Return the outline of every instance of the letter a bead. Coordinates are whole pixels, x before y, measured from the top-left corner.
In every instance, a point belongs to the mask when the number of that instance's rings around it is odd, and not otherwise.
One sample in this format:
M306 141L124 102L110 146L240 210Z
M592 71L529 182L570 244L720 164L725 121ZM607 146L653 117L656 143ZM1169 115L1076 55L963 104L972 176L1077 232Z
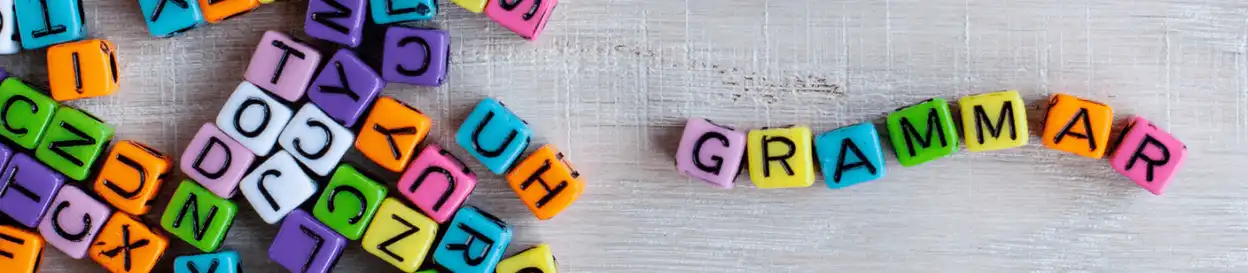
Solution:
M7 78L0 85L0 135L8 139L18 146L27 149L34 149L42 138L46 129L51 122L56 111L59 106L56 101L16 78Z
M0 256L0 268L4 268L7 272L39 272L39 266L42 259L45 243L44 239L34 232L27 231L13 226L4 225L0 225L0 253L7 253L7 255Z
M750 178L757 187L761 189L807 187L811 186L815 180L813 154L811 142L812 134L809 128L804 126L796 126L780 128L766 128L749 132L747 138L747 149Z
M116 92L119 88L119 78L117 48L112 42L106 40L93 39L83 41L61 44L50 47L47 54L51 95L56 101L63 101L108 95Z
M309 0L304 27L304 32L312 37L344 45L348 47L358 47L362 39L365 13L365 5L367 0Z
M816 154L821 165L827 186L833 189L838 189L882 178L886 173L886 169L881 142L874 124L868 123L862 123L841 128L821 134L814 141Z
M552 145L543 146L513 168L506 178L510 186L536 217L541 220L547 220L552 218L563 211L575 201L583 193L584 184L579 172L573 167L565 156Z
M678 170L687 176L701 180L719 188L731 189L735 180L741 169L741 160L745 157L746 143L746 133L737 131L730 127L716 124L707 119L697 118L689 118L686 124L676 157L676 165Z
M1017 91L1002 91L1000 92L963 97L959 101L964 136L967 150L975 152L991 151L1025 146L1029 140L1029 134L1026 111L1026 105Z
M377 216L373 218L361 242L363 249L398 268L403 272L412 272L419 268L433 244L438 233L439 227L437 223L418 212L406 206L400 201L394 198L387 198L382 203L380 208L377 212Z
M84 23L82 1L78 0L15 0L15 13L22 46L28 50L39 49L49 46L84 39L87 35L87 31Z
M103 166L94 182L94 191L103 199L124 212L135 215L142 215L148 212L166 177L172 170L171 158L142 144L131 141L121 141L114 145L110 154L104 160Z
M3 174L0 178L0 211L9 217L26 227L33 228L42 220L65 181L64 177L59 173L37 161L25 153L16 153L8 163Z
M525 39L536 40L545 28L547 23L557 4L557 0L496 0L489 3L485 9L486 15L492 19Z
M50 210L44 219L40 222L39 231L49 245L56 247L68 256L79 260L85 256L90 245L111 213L110 209L107 205L96 200L77 187L70 185L64 185L53 202Z
M167 239L136 219L123 213L114 213L104 226L99 235L89 249L88 253L92 259L103 266L111 272L117 273L140 272L151 272L157 263L164 254L169 244Z
M253 55L244 77L249 82L287 101L296 101L303 96L317 69L321 59L320 53L314 48L296 40L282 33L274 31L266 31L256 49Z
M217 250L224 239L234 220L237 210L237 206L229 200L219 197L192 181L186 180L181 183L171 198L168 206L160 219L161 227L174 236L179 238L202 251L209 252Z
M509 110L500 102L491 98L486 98L479 103L469 115L457 132L455 141L495 174L504 174L526 148L533 133L528 124Z
M228 198L233 197L243 176L255 158L253 153L218 129L215 125L209 123L202 126L185 149L180 160L180 168L182 172L218 196Z
M1110 165L1116 170L1153 194L1160 195L1182 166L1187 156L1187 146L1169 133L1156 126L1148 120L1138 116L1129 118L1129 123L1117 142L1117 146L1110 158Z
M483 212L474 207L469 206L460 209L448 227L433 253L434 262L453 272L462 273L484 273L495 272L495 269L512 237L512 228L494 216Z
M902 108L888 115L887 122L890 138L900 164L907 167L916 166L943 157L950 155L957 151L959 145L956 130L948 104L944 99L935 98L918 104Z
M173 262L174 272L177 273L238 273L242 272L240 264L240 256L237 251L230 250L221 252L193 255L189 255L177 257Z
M369 115L359 131L359 135L354 145L363 155L384 168L393 172L400 172L404 170L415 154L416 147L426 136L433 125L432 119L418 110L391 97L381 97L374 105Z
M1111 107L1101 103L1063 94L1055 94L1050 97L1046 121L1042 137L1043 144L1052 149L1068 152L1094 159L1101 159L1106 152L1113 119L1113 112Z
M443 223L450 219L468 197L477 184L477 177L465 164L449 152L434 144L428 144L399 180L398 187L399 193L405 197L436 222Z
M529 272L538 273L557 273L556 262L549 245L545 244L540 244L518 254L503 260L498 264L496 272L517 273Z
M321 223L316 221L313 217L300 209L288 215L283 221L280 229L269 249L269 258L292 272L319 273L331 272L347 243L346 239Z
M384 44L383 59L381 70L383 79L389 82L394 82L425 86L441 86L444 81L449 70L450 37L447 32L435 29L422 29L397 26L392 26L386 29Z
M86 179L95 163L113 137L115 129L89 113L70 107L62 107L57 109L55 116L43 139L35 152L36 157L41 161L72 179L80 181Z
M150 34L155 37L170 37L192 29L196 27L207 23L197 0L139 0L139 5L146 22Z
M336 170L313 208L313 215L323 223L350 240L358 240L365 234L365 229L382 203L388 192L387 187L362 173L350 165L342 164Z

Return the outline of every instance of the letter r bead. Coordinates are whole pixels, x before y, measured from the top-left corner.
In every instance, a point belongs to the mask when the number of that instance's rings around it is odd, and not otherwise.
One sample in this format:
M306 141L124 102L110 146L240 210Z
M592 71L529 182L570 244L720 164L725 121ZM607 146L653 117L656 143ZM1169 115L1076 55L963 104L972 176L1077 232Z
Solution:
M511 188L534 214L539 220L548 220L560 213L573 203L583 191L584 185L579 172L568 162L566 157L552 145L544 145L508 173L507 180Z
M741 161L744 156L746 148L746 132L737 131L730 127L716 124L709 120L701 118L691 118L687 121L676 157L677 170L690 177L698 179L720 188L731 189L734 181L741 169Z
M1110 165L1116 170L1153 194L1160 195L1184 163L1187 153L1187 146L1169 133L1159 128L1143 117L1135 116L1130 119L1128 125L1120 137L1116 148L1110 159Z

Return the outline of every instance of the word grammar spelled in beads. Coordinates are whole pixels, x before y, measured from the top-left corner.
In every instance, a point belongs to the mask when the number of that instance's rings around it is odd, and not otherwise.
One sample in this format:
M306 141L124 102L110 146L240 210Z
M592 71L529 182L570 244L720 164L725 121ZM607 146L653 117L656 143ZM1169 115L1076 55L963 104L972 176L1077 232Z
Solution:
M828 187L837 189L885 177L884 146L874 124L861 123L814 135L809 127L797 126L741 131L700 118L690 118L687 123L676 156L677 170L684 174L722 188L730 188L744 166L750 179L759 188L810 187L816 179L815 163L820 164ZM1132 116L1115 142L1109 140L1114 118L1112 108L1104 104L1064 94L1055 94L1050 97L1041 138L1046 147L1098 160L1109 154L1109 166L1153 194L1160 195L1181 167L1187 156L1187 148L1181 141L1143 117ZM959 149L959 131L968 151L983 152L1021 147L1028 144L1029 134L1025 104L1017 91L1003 91L960 98L960 117L953 117L948 102L938 98L902 108L889 114L885 126L897 159L902 166L912 167L953 154ZM960 119L962 130L956 126L955 119Z

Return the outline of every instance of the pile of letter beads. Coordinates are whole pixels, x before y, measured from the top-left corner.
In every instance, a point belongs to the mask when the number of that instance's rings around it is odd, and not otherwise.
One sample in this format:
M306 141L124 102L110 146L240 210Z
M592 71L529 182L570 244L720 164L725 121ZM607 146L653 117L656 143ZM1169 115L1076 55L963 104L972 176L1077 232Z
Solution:
M387 0L310 0L305 19L305 31L309 36L354 48L359 46L363 39L366 16L376 25L389 25L413 21L432 20L438 12L438 3L434 0L413 0L409 1ZM525 39L535 40L542 34L558 0L452 0L457 4L474 13L484 13L491 19ZM176 1L174 0L144 0L148 1Z

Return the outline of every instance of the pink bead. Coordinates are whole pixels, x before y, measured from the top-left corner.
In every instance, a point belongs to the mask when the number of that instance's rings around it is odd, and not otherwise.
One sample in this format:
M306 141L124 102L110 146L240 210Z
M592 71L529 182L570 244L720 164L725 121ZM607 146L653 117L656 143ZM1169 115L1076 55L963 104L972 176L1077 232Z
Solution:
M700 118L690 118L687 123L676 155L677 169L681 172L693 178L699 179L721 188L731 189L734 181L741 168L741 163L746 150L746 133L738 131L728 127L715 124L708 120Z
M94 199L77 187L65 184L59 192L46 215L39 225L39 231L48 243L73 258L78 259L84 258L91 243L107 220L111 212L109 207L103 203Z
M243 176L254 160L256 156L239 143L225 134L213 124L208 123L203 125L188 145L180 159L180 168L187 176L218 196L225 198L232 198Z
M550 16L553 12L557 4L558 0L495 0L487 4L485 11L487 16L525 39L536 40L545 28Z
M1116 170L1153 194L1160 195L1164 189L1171 181L1186 159L1187 151L1186 145L1167 132L1157 127L1149 121L1139 116L1130 117L1129 124L1120 137L1119 143L1110 159L1110 165Z
M295 101L302 97L313 77L320 63L321 55L316 49L293 39L283 33L272 31L266 31L255 51L245 74L245 79L260 88L288 101Z
M398 191L413 203L423 212L436 222L443 223L451 218L473 190L477 182L476 175L461 161L447 151L434 144L429 144L417 157L400 179L398 183Z

